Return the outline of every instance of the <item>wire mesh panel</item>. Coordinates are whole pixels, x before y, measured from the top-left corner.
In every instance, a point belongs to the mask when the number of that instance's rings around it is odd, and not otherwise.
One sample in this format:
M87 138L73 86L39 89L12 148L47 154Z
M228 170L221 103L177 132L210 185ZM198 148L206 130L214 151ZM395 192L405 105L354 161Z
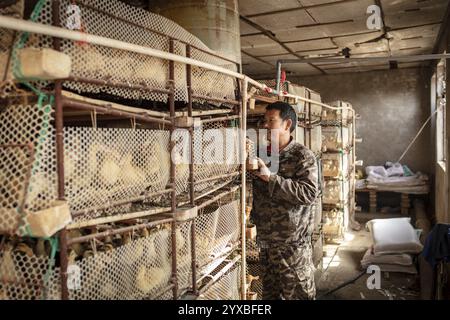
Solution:
M351 111L350 113L348 109L343 109L335 110L327 109L322 119L323 122L326 123L333 124L344 125L348 124L351 116ZM351 109L352 105L350 103L342 101L334 101L330 103L328 103L328 104L334 107L342 108L346 108L350 107Z
M177 251L177 275L178 287L181 296L184 292L188 289L192 287L192 253L191 228L192 222L187 222L178 225L176 229Z
M72 211L92 209L121 201L164 190L170 178L169 130L160 130L113 128L64 127L64 160L65 194ZM52 124L53 118L53 110L51 106L27 105L12 105L4 108L0 113L0 144L32 144L35 150L34 160L28 189L26 195L25 210L36 211L50 207L57 198L57 179L55 145L55 130ZM2 188L6 190L2 194L1 210L8 210L12 203L16 203L23 194L20 190L26 175L24 171L27 159L24 155L13 157L11 153L4 150L0 153L2 166L7 166L1 173ZM78 217L77 221L90 219L101 214L93 210L90 214ZM2 229L10 228L2 225Z
M231 182L235 176L226 177L226 175L237 173L240 167L240 147L239 128L230 126L228 121L216 121L202 124L202 126L195 128L193 136L193 171L195 184L194 191L198 195L210 190L219 184L222 185L227 181ZM189 163L190 159L189 134L186 130L176 130L173 135L173 139L177 145L174 154L174 159L176 171L176 189L178 195L185 195L189 189ZM218 178L213 180L203 181L211 178Z
M237 86L237 81L235 78L216 72L196 67L192 67L192 90L198 95L213 98L235 100L236 96L235 90ZM191 57L194 59L222 67L236 72L238 68L236 64L208 54L203 51L193 48L191 51ZM205 102L206 100L194 97L193 101L201 102ZM211 101L210 103L220 105L220 102Z
M211 122L203 124L202 129L198 129L194 131L194 181L197 181L195 187L195 191L199 193L213 186L218 183L222 183L226 180L231 180L231 178L222 178L218 180L203 183L199 181L209 178L216 177L238 172L240 165L240 147L239 128L227 126L227 121L219 121L217 122Z
M261 300L262 298L263 289L262 282L262 269L259 263L255 262L250 262L252 263L247 263L247 275L250 275L254 277L259 277L257 278L252 280L250 286L247 291L253 292L257 294L257 300Z
M260 249L256 241L257 240L247 239L246 242L246 257L247 261L251 262L255 262L259 261Z
M322 127L322 147L329 151L338 151L347 148L351 143L351 138L350 133L348 128L344 127Z
M18 145L14 146L0 146L0 233L13 234L17 231L21 222L21 218L25 214L24 210L26 190L28 187L34 153L35 152L26 145Z
M173 53L182 56L186 55L186 42L202 50L199 54L194 53L196 59L202 61L222 64L221 59L212 58L208 52L214 53L210 50L199 40L178 25L168 19L142 9L133 7L116 0L107 1L85 0L61 0L59 5L60 17L59 23L61 27L106 37L167 52L170 47L170 38L175 39L173 43ZM86 43L62 39L61 44L61 50L72 58L72 76L83 78L104 80L113 83L123 83L156 89L156 91L142 90L129 87L115 87L111 86L76 82L65 82L64 87L80 92L99 94L107 94L128 99L142 99L166 102L168 97L166 93L162 93L157 91L166 89L169 85L169 66L168 61L136 53L94 45ZM194 72L193 79L200 91L205 94L209 94L211 90L216 90L209 84L214 83L223 93L222 96L233 97L235 85L232 79L223 77L216 72L210 72L198 74ZM187 101L186 69L183 64L175 63L174 78L175 99L181 101ZM51 25L53 20L52 7L52 1L46 0L42 7L36 6L37 21L44 24ZM53 44L51 36L31 35L25 47L44 47L51 48ZM40 86L45 86L48 82L39 82ZM217 85L219 80L223 85Z
M349 210L348 205L345 205L341 208L327 209L323 211L323 228L324 238L329 239L342 238L344 234L348 227L349 219Z
M32 167L32 172L25 202L25 210L35 211L49 207L49 203L57 199L57 185L54 128L50 123L53 119L53 111L50 105L43 106L37 105L10 105L3 108L0 112L0 144L30 144L34 146L34 161ZM24 171L17 170L19 166L23 166L26 162L26 158L12 159L8 153L3 152L1 155L0 163L7 165L14 161L14 167L8 166L9 171L3 172L5 178L15 179L15 181L20 181L24 179ZM18 187L20 184L13 182L9 184L3 184L4 188L8 188L7 193L2 193L2 197L9 195L18 195ZM14 169L14 177L11 175Z
M80 260L72 260L68 266L75 265L79 272L75 273L72 280L75 285L69 288L70 299L87 299L91 300L102 299L138 299L155 297L168 287L172 272L171 265L171 235L170 226L166 225L159 229L150 231L123 245L115 247L107 243L100 247L95 252L89 250L84 252L84 257Z
M29 243L23 242L18 243L6 242L0 251L0 300L28 300L51 299L59 299L60 296L57 288L56 289L51 285L54 279L55 270L48 255L44 249L39 250L39 246L32 248Z
M240 290L241 284L240 279L241 267L239 263L237 263L221 277L210 287L202 294L199 296L198 300L240 300ZM220 272L220 267L219 269L215 272Z
M322 165L323 175L327 177L346 177L350 169L349 163L351 163L351 159L349 154L331 153L323 153L322 156Z
M201 266L200 273L203 274L212 268L210 264L216 262L215 259L228 250L238 241L240 234L239 205L239 201L236 200L222 206L216 207L205 207L196 219L196 249L197 263Z
M169 180L170 174L169 132L161 130L110 128L66 127L64 132L65 154L65 181L66 195L72 210L87 209L137 197L144 193L152 193L164 190ZM91 214L80 218L81 219L92 218Z

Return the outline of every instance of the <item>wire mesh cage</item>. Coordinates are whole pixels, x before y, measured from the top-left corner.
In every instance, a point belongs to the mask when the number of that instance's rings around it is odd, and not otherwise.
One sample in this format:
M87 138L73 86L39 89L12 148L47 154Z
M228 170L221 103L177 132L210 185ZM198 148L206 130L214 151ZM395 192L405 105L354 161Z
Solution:
M3 191L0 196L2 200L0 204L2 211L11 216L11 206L16 206L22 202L21 215L27 211L36 211L46 208L57 199L56 157L54 147L54 128L50 123L53 118L52 106L43 104L11 105L2 106L0 113L0 144L2 145L0 155L0 162L3 169L0 177ZM16 148L14 152L10 149L8 151L8 145L29 145L32 151L32 157ZM11 233L7 230L19 231L10 222L6 223L2 217L1 232Z
M322 127L322 148L328 151L338 151L346 149L351 145L352 137L349 128L345 127L340 127L331 126L327 127Z
M262 280L263 276L262 269L261 265L257 262L255 261L251 261L253 262L247 263L247 278L250 278L249 275L251 276L251 280L250 285L248 288L247 294L255 293L257 301L262 299L263 289ZM249 284L247 280L247 285ZM248 260L247 258L247 262L249 262Z
M27 239L7 241L3 238L0 248L0 273L1 277L0 284L0 300L29 300L52 299L60 299L60 287L54 283L59 278L57 271L54 267L54 261L48 251L48 246L43 239L35 240Z
M218 265L225 258L224 253L228 252L236 246L240 236L240 224L239 203L238 199L222 205L215 204L211 206L203 208L196 219L196 254L197 264L200 266L199 271L199 275L203 275Z
M0 145L0 233L13 234L17 231L22 223L22 219L25 215L25 199L31 173L34 154L34 148L30 145L22 144L24 145Z
M346 230L347 230L349 222L349 205L345 205L340 208L328 208L324 209L323 214L323 230L324 238L327 240L342 239Z
M107 203L112 204L121 200L132 199L145 194L151 194L165 189L170 177L169 131L165 130L110 128L68 127L64 131L65 159L65 181L66 195L70 202L71 209L76 210L93 208L103 206Z
M235 71L237 70L237 64L222 58L212 51L197 38L172 21L143 9L132 7L120 1L70 0L61 0L57 9L59 17L55 15L52 6L54 2L50 0L40 0L33 11L36 22L48 25L56 23L63 28L84 32L180 55L186 57L186 44L192 46L191 54L193 58ZM169 61L129 51L110 48L87 43L61 39L61 51L71 57L71 78L62 85L67 89L98 96L115 97L124 99L168 102L168 87L174 86L175 100L188 102L186 68L182 63L174 63L174 79L169 78ZM213 71L207 71L194 68L192 74L192 85L199 94L208 97L235 100L236 79ZM53 48L53 38L48 36L33 34L27 38L23 33L18 33L15 48L19 50L23 48ZM35 81L34 85L40 89L49 85L49 81ZM194 97L194 101L205 101ZM12 61L15 68L18 61ZM88 80L100 80L96 82Z
M125 234L120 240L122 245L114 246L112 241L105 240L103 244L97 248L93 247L85 250L81 259L69 257L69 271L73 265L76 271L68 282L73 284L69 289L69 297L74 300L117 299L139 299L157 297L169 287L172 274L171 247L171 226L167 224L153 230L143 229L140 234Z
M177 277L179 293L181 295L192 288L192 243L191 239L192 235L192 228L193 221L183 223L179 224L176 229L176 236L177 258Z
M165 190L170 178L170 159L169 146L170 134L168 130L82 127L64 127L64 159L65 193L70 209L74 212L102 207L144 195L150 195ZM15 154L1 147L1 164L5 167L0 177L4 191L1 195L1 210L8 211L11 217L11 210L17 210L18 203L25 197L24 210L33 212L50 207L57 198L57 180L54 119L54 111L51 105L9 105L0 110L0 145L12 144L31 145L34 149L33 161L28 185L24 186L30 156L28 157L16 148ZM96 217L104 213L94 210L87 214L79 216L75 219L77 222ZM4 222L0 228L4 230L11 229Z
M172 274L172 259L171 232L170 225L166 224L154 229L145 229L139 232L126 233L113 239L110 237L101 242L77 243L71 245L69 253L68 280L69 298L74 300L121 299L141 299L162 298L169 299L173 297L170 288L170 281ZM0 273L2 277L0 284L0 299L22 299L26 300L41 299L61 299L61 282L59 265L55 265L55 261L43 239L16 242L7 242L0 251Z
M323 153L322 156L322 169L324 177L331 177L336 178L340 177L343 178L347 176L351 168L352 159L351 154L329 153Z
M350 182L347 180L324 180L323 199L323 203L328 204L340 204L345 203L348 201L350 194Z
M198 300L240 300L240 291L241 283L240 279L241 271L241 266L239 262L235 262L224 274L220 276L218 280L211 285L199 296ZM228 268L227 264L228 263L224 262L215 270L211 274L212 277L220 273L224 268Z
M199 127L195 127L193 135L193 172L195 184L194 189L196 196L200 196L204 192L209 191L217 186L234 180L238 176L240 165L240 140L239 127L232 122L228 121L209 121L204 123ZM189 142L189 135L187 131L174 131L173 138L177 143L174 159L176 166L176 187L177 193L182 199L189 190L188 180L189 182L189 145L185 143Z

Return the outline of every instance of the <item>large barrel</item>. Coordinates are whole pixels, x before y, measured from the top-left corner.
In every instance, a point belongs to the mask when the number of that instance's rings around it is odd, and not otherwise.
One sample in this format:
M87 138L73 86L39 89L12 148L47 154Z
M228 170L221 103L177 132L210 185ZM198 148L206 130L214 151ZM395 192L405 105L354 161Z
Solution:
M153 12L161 15L175 22L197 37L211 49L240 64L241 63L239 18L238 5L238 0L190 0L186 1L172 0L149 0L149 9Z

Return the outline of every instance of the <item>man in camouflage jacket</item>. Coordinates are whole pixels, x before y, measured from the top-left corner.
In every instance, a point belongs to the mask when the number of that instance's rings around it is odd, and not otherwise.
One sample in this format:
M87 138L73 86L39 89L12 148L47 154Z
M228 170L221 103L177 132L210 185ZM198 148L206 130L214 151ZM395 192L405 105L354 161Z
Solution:
M263 299L315 299L314 266L312 258L312 249L311 238L313 231L314 212L311 207L318 196L318 170L315 155L303 145L292 140L291 133L297 125L297 117L295 112L289 104L277 101L266 108L264 128L268 129L268 140L278 139L279 156L277 161L272 153L270 171L262 159L258 160L260 169L254 173L257 178L253 179L253 201L251 217L257 228L257 241L261 250L260 261L263 270ZM273 167L279 169L274 173Z

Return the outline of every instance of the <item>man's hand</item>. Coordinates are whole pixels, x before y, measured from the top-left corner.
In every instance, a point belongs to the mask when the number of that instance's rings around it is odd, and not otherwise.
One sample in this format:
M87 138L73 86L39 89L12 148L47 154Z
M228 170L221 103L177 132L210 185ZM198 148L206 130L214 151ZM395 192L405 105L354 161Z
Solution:
M268 168L264 162L259 158L257 158L258 162L258 164L259 170L254 173L257 177L266 182L268 182L271 174L270 170Z

